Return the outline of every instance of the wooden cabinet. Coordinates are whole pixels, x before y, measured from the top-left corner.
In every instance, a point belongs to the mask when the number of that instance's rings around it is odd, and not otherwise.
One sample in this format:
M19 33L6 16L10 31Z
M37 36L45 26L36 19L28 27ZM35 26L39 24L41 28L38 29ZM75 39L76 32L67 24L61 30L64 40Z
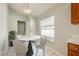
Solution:
M79 45L73 44L72 43L68 43L68 56L79 56Z
M79 24L79 3L71 3L71 23L74 24Z
M70 50L68 56L79 56L79 54L71 51Z

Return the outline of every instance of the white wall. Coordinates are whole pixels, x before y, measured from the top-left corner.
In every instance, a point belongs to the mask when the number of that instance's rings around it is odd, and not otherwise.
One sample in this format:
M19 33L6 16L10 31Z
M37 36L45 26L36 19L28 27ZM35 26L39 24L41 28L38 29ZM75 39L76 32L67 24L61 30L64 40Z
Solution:
M8 9L7 4L2 4L1 2L0 7L0 55L3 53L7 52L8 48L8 30L7 26L8 14Z
M9 17L8 22L9 24L8 25L9 31L14 30L17 32L17 21L25 21L26 23L26 20L24 19L26 19L24 15L22 15L14 10L10 8L9 9Z
M29 17L28 19L27 16L21 14L14 10L10 8L9 9L9 18L8 22L9 24L8 25L9 31L14 30L17 32L17 21L25 21L26 23L26 33L28 36L29 30L29 19L30 21ZM36 25L32 24L34 25L32 29L32 33L35 34L35 28L34 30L35 26ZM31 16L30 18L32 19L30 20L33 20L35 24L35 18Z
M39 31L40 27L39 29L40 24L40 20L37 18L36 17L35 24L35 31L36 29L35 33L36 35L40 35L40 29Z
M32 16L28 17L30 16L26 17L27 18L26 21L26 35L35 34L36 34L36 30L35 25L36 21L35 23L36 20L35 17ZM29 24L30 24L30 25L29 26Z
M49 46L59 52L64 55L67 55L67 42L66 41L70 39L72 36L73 35L79 35L79 25L72 25L71 22L71 9L69 8L71 8L70 4L65 4L67 3L63 4L65 3L61 4L57 6L54 7L56 8L53 8L46 13L42 15L38 18L39 20L45 18L49 16L54 16L55 18L55 38L54 38L55 40L56 41L51 43L50 41L48 44Z
M33 17L30 17L30 24L31 34L35 34L36 30L35 32L36 29L35 28L35 20L37 20Z

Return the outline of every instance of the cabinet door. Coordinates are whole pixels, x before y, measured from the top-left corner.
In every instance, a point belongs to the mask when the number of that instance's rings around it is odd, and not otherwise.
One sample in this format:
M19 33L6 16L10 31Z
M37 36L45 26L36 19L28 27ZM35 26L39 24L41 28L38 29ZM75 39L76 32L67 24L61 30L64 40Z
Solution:
M79 56L79 54L71 51L69 51L68 54L68 56Z
M71 6L71 23L74 24L79 24L79 3L72 3Z

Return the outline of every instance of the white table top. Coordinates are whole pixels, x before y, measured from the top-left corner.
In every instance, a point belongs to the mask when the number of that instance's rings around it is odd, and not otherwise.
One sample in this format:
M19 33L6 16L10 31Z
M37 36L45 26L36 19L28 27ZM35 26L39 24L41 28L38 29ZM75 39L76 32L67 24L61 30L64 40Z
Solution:
M37 40L41 38L41 36L35 35L29 35L31 36L23 35L25 36L18 35L17 38L18 40L29 41L33 41Z

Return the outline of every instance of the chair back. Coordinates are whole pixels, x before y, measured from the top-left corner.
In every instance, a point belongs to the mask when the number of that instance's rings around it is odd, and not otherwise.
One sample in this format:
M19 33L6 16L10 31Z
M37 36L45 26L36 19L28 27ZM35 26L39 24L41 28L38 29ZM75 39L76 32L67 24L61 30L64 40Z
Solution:
M14 43L14 47L16 54L17 55L21 55L21 56L25 55L25 54L27 50L26 46L21 42L19 40L15 40Z
M43 48L46 44L46 38L44 37L42 37L40 43L40 47Z

